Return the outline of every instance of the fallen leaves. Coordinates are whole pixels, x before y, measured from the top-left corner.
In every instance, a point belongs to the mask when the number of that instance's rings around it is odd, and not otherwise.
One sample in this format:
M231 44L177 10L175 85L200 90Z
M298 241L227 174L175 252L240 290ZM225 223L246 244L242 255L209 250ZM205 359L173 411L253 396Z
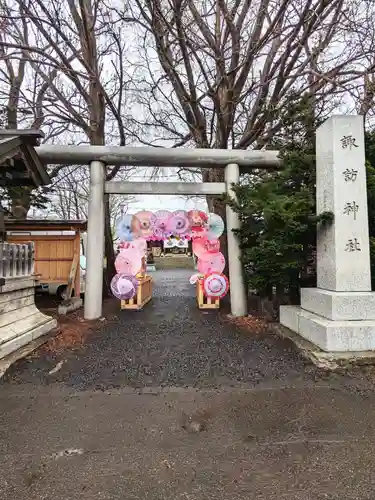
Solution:
M63 351L67 348L82 346L85 342L89 333L91 324L82 323L76 324L72 321L71 323L67 323L60 325L60 332L54 337L48 340L41 348L44 352L55 353L57 354Z
M61 354L66 349L79 347L85 344L88 337L95 327L102 324L107 321L106 317L102 317L95 321L86 321L83 317L83 309L81 309L64 316L57 316L59 332L42 346L39 351L55 354ZM112 302L108 301L104 303L107 307L111 306L113 308ZM55 370L58 371L62 366Z
M266 333L268 329L268 324L266 320L262 318L257 317L250 315L242 317L235 317L229 314L227 318L230 322L241 328L246 329L249 333L258 334Z

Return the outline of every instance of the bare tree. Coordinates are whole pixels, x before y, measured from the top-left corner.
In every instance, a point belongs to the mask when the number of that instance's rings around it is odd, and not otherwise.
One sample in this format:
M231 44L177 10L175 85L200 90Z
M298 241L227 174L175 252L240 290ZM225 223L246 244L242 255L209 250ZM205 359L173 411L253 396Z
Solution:
M55 216L66 220L73 219L80 220L78 219L86 220L88 216L89 188L89 174L88 170L79 166L72 166L60 171L52 187L52 202L45 214L47 216ZM115 224L122 212L122 208L125 204L128 205L135 199L129 196L119 196L113 195L109 200L109 204L112 235L115 229ZM126 176L120 175L121 179L125 180Z
M0 1L0 12L2 13L0 35L0 128L11 129L43 129L45 133L45 140L51 141L65 131L66 127L56 126L53 120L44 113L44 102L48 89L48 84L41 79L36 66L32 66L29 60L27 51L23 48L15 50L7 47L8 43L18 43L22 46L29 38L29 26L22 14L21 10L17 11L19 15L10 19L11 13L15 14L4 1ZM9 187L4 190L3 197L9 200L9 208L15 217L24 218L33 202L40 198L40 194L31 188L23 187ZM58 172L60 167L58 166L49 172L53 178ZM54 80L56 72L51 71L49 79Z
M326 116L352 94L354 88L358 88L363 70L361 66L365 53L369 54L375 48L365 41L361 47L353 42L350 26L354 14L350 0L136 0L126 18L138 35L138 43L143 49L142 65L137 72L138 101L143 111L142 120L137 120L139 141L146 131L144 142L160 146L167 145L177 146L192 145L202 148L264 148L279 134L283 133L285 122L290 120L289 109L303 97L310 111L312 133L316 120ZM201 176L204 181L224 181L224 171L216 169L204 169ZM208 206L225 218L225 207L221 200L209 199ZM226 238L222 238L223 250L226 254Z
M308 93L320 113L328 113L359 84L364 71L362 65L366 57L373 57L374 45L365 34L357 32L355 44L351 28L354 17L353 2L349 0L228 0L135 0L132 15L126 19L134 23L145 51L143 69L140 73L139 86L144 88L144 97L140 100L144 113L143 126L150 126L159 131L158 140L174 140L182 145L191 141L197 146L205 148L263 148L281 128L291 100ZM324 103L324 109L319 109L320 103Z
M347 98L358 85L363 71L361 67L365 54L370 54L374 47L364 40L362 45L354 44L349 27L354 14L352 0L135 0L126 18L138 35L138 43L143 49L142 63L136 74L138 78L139 102L143 112L142 119L137 121L139 141L142 133L148 132L143 142L160 146L167 145L183 146L191 144L201 148L264 148L283 128L291 103L295 103L303 96L310 105L313 120L327 115ZM203 181L222 181L224 171L206 169L202 171ZM224 205L219 200L211 200L209 206L225 217Z
M126 45L123 38L124 22L116 11L112 9L102 0L69 0L63 3L58 0L51 0L47 3L43 0L8 0L8 9L2 17L7 23L16 24L21 19L32 35L27 38L4 42L4 47L14 51L10 58L21 51L24 57L47 86L43 104L44 115L53 117L56 123L62 126L66 125L75 142L88 142L93 145L102 145L109 142L125 146L128 135L128 131L123 119L123 113L129 76L126 72ZM105 218L107 270L107 285L114 270L114 253L111 229L109 196L107 197ZM113 179L120 172L120 167L107 168L107 180Z
M375 7L373 2L364 2L360 0L353 0L351 10L347 16L351 39L353 44L359 46L363 56L362 60L363 74L362 84L352 89L351 96L355 106L350 107L351 112L353 109L363 116L365 121L373 125L375 99L375 33L374 29L375 19Z
M3 128L15 129L20 128L40 128L45 122L45 117L43 113L43 101L47 88L28 64L28 54L24 49L16 50L11 50L7 48L8 43L15 42L22 44L29 39L28 25L19 10L19 17L9 18L12 11L4 1L0 1L1 23L0 28L0 104L1 124Z

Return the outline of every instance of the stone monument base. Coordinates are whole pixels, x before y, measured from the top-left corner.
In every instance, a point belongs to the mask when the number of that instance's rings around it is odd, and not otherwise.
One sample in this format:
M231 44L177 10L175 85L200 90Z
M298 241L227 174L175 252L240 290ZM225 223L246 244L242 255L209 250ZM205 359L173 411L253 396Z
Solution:
M305 310L333 321L371 320L375 320L375 292L341 292L333 291L317 288L301 288L301 307Z
M375 350L375 320L350 320L334 321L308 311L299 306L280 306L280 324L297 333L323 350L327 352L358 352Z
M49 332L58 325L55 319L44 314L38 310L35 304L35 279L32 277L6 279L5 285L0 288L0 359L1 359L39 337Z
M284 326L297 333L323 350L329 352L354 352L375 350L375 292L339 292L316 288L301 289L301 306L280 306L280 323Z
M361 353L375 351L375 293L371 293L371 279L366 177L363 118L359 115L351 116L332 116L317 129L316 138L316 212L318 216L329 211L333 216L330 224L317 224L316 267L317 289L301 289L301 307L280 307L280 323L321 349L331 354L344 353Z

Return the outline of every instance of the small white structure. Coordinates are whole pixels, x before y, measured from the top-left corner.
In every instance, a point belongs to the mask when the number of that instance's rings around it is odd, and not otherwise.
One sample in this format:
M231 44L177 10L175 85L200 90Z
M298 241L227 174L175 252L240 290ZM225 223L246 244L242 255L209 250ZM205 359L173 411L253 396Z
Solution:
M317 214L327 211L334 212L334 221L332 225L318 230L317 243L317 288L301 289L301 307L283 305L280 309L280 323L294 331L315 344L325 351L336 352L375 350L375 293L371 291L369 240L364 141L363 116L333 116L318 128L316 139L317 169Z

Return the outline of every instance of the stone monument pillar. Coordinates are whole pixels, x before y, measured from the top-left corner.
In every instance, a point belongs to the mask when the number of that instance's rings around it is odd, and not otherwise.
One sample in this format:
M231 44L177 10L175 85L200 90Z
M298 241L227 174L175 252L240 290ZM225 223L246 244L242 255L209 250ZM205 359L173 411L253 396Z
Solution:
M317 176L316 194L317 198L317 214L331 210L334 214L334 223L324 229L318 229L317 244L317 288L301 289L301 307L283 305L280 309L280 323L294 331L326 351L339 352L375 350L375 293L371 292L371 283L366 178L364 146L364 135L363 116L333 116L318 128L316 136Z

